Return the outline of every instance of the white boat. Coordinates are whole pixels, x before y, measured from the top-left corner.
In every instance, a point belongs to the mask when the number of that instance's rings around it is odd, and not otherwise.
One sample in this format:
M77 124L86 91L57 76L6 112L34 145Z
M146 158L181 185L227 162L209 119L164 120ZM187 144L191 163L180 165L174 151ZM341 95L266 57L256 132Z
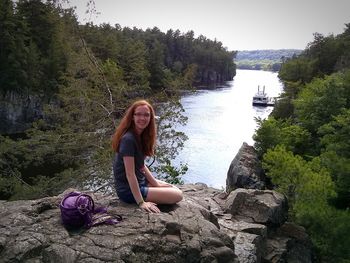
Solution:
M253 96L252 105L255 106L274 106L275 102L275 98L273 97L268 97L266 93L265 92L265 85L261 91L259 86L258 85L258 92Z

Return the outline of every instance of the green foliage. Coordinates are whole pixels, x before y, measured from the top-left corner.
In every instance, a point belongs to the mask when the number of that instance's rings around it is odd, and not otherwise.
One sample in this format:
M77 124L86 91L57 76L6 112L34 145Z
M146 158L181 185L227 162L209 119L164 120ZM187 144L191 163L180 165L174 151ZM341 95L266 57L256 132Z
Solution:
M324 147L326 151L334 151L338 156L342 156L350 159L350 109L344 109L340 114L334 117L332 121L320 127L318 131L319 135L321 135L321 145Z
M296 155L289 151L288 152L284 146L278 145L276 147L267 151L263 158L263 167L274 185L276 185L277 190L285 194L288 198L292 214L298 216L298 213L302 213L305 205L313 204L314 207L321 209L327 205L327 200L330 198L335 196L334 185L328 170L327 170L321 166L319 158L316 158L309 162L304 161L300 156Z
M223 47L221 42L213 41L201 36L195 39L192 31L183 34L178 30L176 31L170 30L165 34L161 32L158 28L148 29L145 31L135 28L121 28L118 24L114 28L108 25L104 25L99 27L88 24L82 28L83 36L86 37L88 45L94 52L97 58L104 59L109 52L103 48L110 46L105 44L104 35L101 34L101 28L108 38L116 41L115 55L109 57L123 68L126 82L130 85L136 84L132 81L135 77L147 76L148 85L145 81L143 87L148 86L155 91L172 89L166 85L170 82L169 77L170 75L176 83L179 76L184 75L189 68L197 68L191 86L195 82L207 82L203 72L210 70L217 72L218 76L222 77L216 81L232 80L235 73L235 66L233 62L234 52L229 52ZM146 62L146 69L144 66Z
M15 5L10 1L0 1L1 45L0 76L1 92L15 91L21 95L29 96L33 93L40 94L44 104L43 118L32 123L32 127L17 138L1 137L0 166L0 198L7 199L36 198L42 196L57 194L69 186L95 188L111 178L111 162L113 153L110 149L110 137L129 103L138 98L146 98L160 105L156 110L159 117L159 137L155 169L161 178L176 183L182 183L181 177L187 170L186 163L174 168L172 161L183 146L186 135L177 131L176 127L185 123L182 109L177 96L182 89L192 89L194 83L206 80L204 72L215 71L220 77L217 81L231 80L235 74L235 67L233 61L234 52L229 52L223 47L221 42L209 40L203 36L195 39L192 31L185 33L169 30L166 34L155 28L144 31L136 28L122 28L118 25L112 26L105 24L98 26L91 24L79 25L73 11L58 9L52 1L44 2L37 0L19 0Z
M253 50L247 51L249 50L238 51L236 57L237 61L246 60L263 60L278 61L287 59L297 55L301 53L301 50L295 49L286 49L272 50L266 49L268 50Z
M164 71L165 67L164 62L164 45L162 45L159 41L155 40L154 41L151 45L148 56L148 68L150 72L150 84L151 88L160 90L158 89L164 88Z
M107 24L103 24L98 27L93 25L92 23L88 23L85 25L79 27L81 35L86 42L89 47L94 55L104 61L108 59L117 62L121 55L123 43L124 39L122 33L117 25L115 28Z
M284 147L295 154L305 154L310 145L311 136L309 132L298 125L292 125L291 119L283 120L278 120L272 117L271 117L266 120L257 119L258 128L256 132L253 137L255 144L255 148L259 156L262 157L266 153L268 149L273 148L278 145L284 145Z
M310 202L302 205L298 205L298 213L296 216L296 222L304 225L311 237L312 242L315 246L318 262L325 262L336 263L341 262L345 263L350 261L350 255L348 245L350 241L350 237L348 234L350 230L350 215L348 210L338 210L330 206L323 206L321 207Z
M64 188L67 183L76 184L71 180L75 177L70 177L66 175L67 173L66 169L72 169L69 167L75 167L80 163L76 155L80 150L78 146L73 147L67 143L67 136L60 136L52 132L46 133L35 131L35 134L31 134L29 139L15 140L5 137L0 136L0 140L2 147L0 153L0 199L20 199L41 197L56 194ZM30 130L28 134L33 132L35 130Z
M105 76L109 81L110 84L113 85L120 85L119 89L115 91L118 92L119 92L123 90L126 92L128 91L123 89L128 85L124 82L124 73L123 69L119 66L118 66L116 62L110 59L107 59L102 65L102 70Z
M49 97L57 92L60 86L65 84L61 80L67 70L72 50L80 42L84 43L83 48L95 56L99 63L108 60L113 61L123 72L123 80L137 91L133 96L146 96L151 90L168 90L167 84L172 81L176 82L179 76L186 75L186 70L193 68L199 69L195 74L190 85L197 81L206 81L202 73L209 70L214 71L221 77L217 81L231 80L235 74L235 67L233 61L234 52L229 52L223 47L221 42L213 41L201 36L195 40L193 31L183 34L179 31L169 30L166 34L155 28L144 31L136 28L121 28L118 24L113 27L108 24L97 26L89 23L84 26L79 26L72 10L63 10L55 7L54 1L43 2L39 0L20 0L14 5L12 1L6 0L1 2L0 21L0 45L2 51L0 55L0 83L1 91L15 90L21 93L26 91L44 94ZM170 82L169 76L174 77ZM167 71L175 74L166 74Z
M348 23L344 33L337 36L332 35L325 37L319 34L315 34L315 39L299 56L284 61L279 74L285 85L284 91L269 120L257 122L260 126L255 135L256 147L260 155L263 155L263 166L277 188L287 196L291 205L290 214L296 222L305 226L317 250L319 262L350 262L350 257L348 247L350 226L349 222L350 186L350 147L349 143L350 139L350 92L349 49L350 45L349 28Z
M333 35L326 36L325 38L322 34L316 33L314 35L314 41L307 46L309 47L305 50L303 55L307 58L313 58L315 66L318 70L313 77L327 75L334 73L335 66L339 58L344 51L344 47L342 45L342 41L337 40Z
M0 5L0 35L2 36L0 40L1 51L0 58L0 91L4 92L9 91L16 91L20 93L35 92L41 94L50 95L56 92L62 75L66 68L68 48L67 43L67 36L65 33L67 25L63 14L59 13L58 9L49 3L44 3L38 0L17 1L15 7L11 1L1 1Z
M293 105L291 97L285 95L285 93L281 95L280 96L276 102L273 110L271 114L271 116L277 119L288 119L293 117L294 111L294 105Z
M347 109L337 116L334 117L334 120L322 126L318 131L321 138L321 145L323 149L321 156L324 166L328 168L332 173L333 179L337 187L338 197L336 201L336 205L342 208L346 208L350 201L350 191L349 193L350 185L350 129L350 110Z
M150 74L147 68L146 52L146 48L144 44L140 41L134 41L130 39L126 42L121 51L123 55L119 60L120 64L124 71L124 78L128 85L133 86L137 86L137 89L141 91L146 91L149 87L149 80Z
M179 95L180 92L184 90L193 90L192 83L194 82L197 70L197 65L195 64L191 64L184 70L183 74L174 73L169 70L164 70L164 79L163 81L165 86L167 87L166 92L169 94L175 94Z
M347 29L345 29L344 33L337 36L330 35L326 37L318 33L314 33L314 41L308 44L308 47L298 56L293 57L290 59L285 60L279 74L282 79L286 81L300 81L304 83L310 82L313 78L317 77L321 78L341 70L348 69L350 65L349 61L350 55L349 51L350 41L348 30L349 24L347 24Z
M336 74L329 76L324 79L315 79L306 85L305 87L300 93L298 97L294 102L296 115L302 126L308 129L312 134L316 133L319 127L331 121L332 116L338 115L347 103L347 98L344 97L345 89L341 75Z
M275 72L279 71L279 70L281 66L281 62L277 62L273 60L266 60L268 59L260 60L250 60L244 59L246 60L239 60L235 61L236 64L238 69L257 70L273 71Z
M175 158L183 147L187 137L184 133L176 130L178 125L185 125L188 119L183 114L184 110L181 104L176 100L171 100L171 101L163 103L157 110L159 117L157 121L158 130L157 139L158 137L156 152L156 159L157 161L153 170L157 173L159 178L174 183L183 183L181 176L187 172L187 164L181 164L180 167L176 168L171 165L171 160Z
M312 59L311 61L303 57L299 57L288 61L287 63L283 63L279 72L279 77L286 81L295 82L300 81L301 83L305 83L309 82L312 78L314 74L315 69L314 68L314 63L315 63Z
M26 83L27 79L26 72L26 68L27 58L29 55L26 50L26 43L28 40L26 33L27 28L26 28L25 24L14 11L14 5L12 1L8 0L0 1L0 36L1 34L0 43L0 91L15 90L24 90L27 88Z
M293 103L303 86L301 83L301 81L293 82L288 81L284 81L284 89L278 100L277 100L274 108L272 114L272 116L278 119L286 119L291 118L292 120L295 116L294 115L294 103Z
M17 15L26 26L26 31L21 33L27 38L28 45L25 50L28 50L26 61L23 68L30 73L26 76L29 85L27 86L30 90L34 90L38 92L42 92L51 93L56 91L58 87L61 74L65 71L67 59L66 54L67 50L66 41L64 34L64 29L65 25L57 9L52 4L48 3L45 4L38 0L34 0L26 1L18 1L16 7L17 11Z
M274 118L268 118L267 120L257 119L256 118L257 125L258 123L258 128L253 136L253 138L255 142L254 146L258 154L258 156L262 157L265 152L270 148L271 148L275 147L278 143L279 142L278 135L279 137L280 126L284 123L278 121Z
M280 50L262 50L242 51L238 51L235 60L238 69L243 69L258 70L279 71L282 63L287 59L297 55L301 53L301 50L289 49L284 49Z
M287 149L295 154L304 154L304 155L308 153L311 145L311 136L309 132L309 131L298 125L289 125L287 126L282 128L280 132L280 140L279 144L285 145Z
M172 165L170 160L167 158L162 158L163 163L159 166L155 168L155 171L159 173L158 178L172 184L175 184L180 185L184 183L182 179L181 179L183 175L187 172L188 168L188 166L180 163L180 167L176 167Z
M345 231L350 230L348 209L350 198L349 191L350 187L349 176L350 172L349 157L349 129L350 125L349 118L349 73L347 72L333 74L322 79L318 78L303 86L288 84L286 98L292 98L294 106L292 115L294 119L276 118L271 117L260 124L255 136L256 146L261 155L265 153L263 160L263 165L272 181L280 191L286 194L291 205L290 214L297 223L306 226L317 249L318 255L322 262L345 262L350 259L345 244L349 241Z

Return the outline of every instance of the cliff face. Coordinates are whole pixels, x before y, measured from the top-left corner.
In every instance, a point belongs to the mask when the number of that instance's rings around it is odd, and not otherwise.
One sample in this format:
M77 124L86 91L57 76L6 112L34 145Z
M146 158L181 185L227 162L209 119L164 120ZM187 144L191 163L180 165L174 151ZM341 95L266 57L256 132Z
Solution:
M195 81L195 86L205 85L218 84L222 83L226 81L231 81L235 75L235 71L231 73L230 72L222 73L216 71L208 68L205 68L198 70Z
M96 203L108 207L110 214L119 214L123 216L123 221L115 225L102 225L79 231L69 232L62 226L58 205L65 193L58 196L26 201L0 202L0 257L3 262L173 262L311 262L310 242L306 233L301 227L287 222L287 205L285 197L271 190L244 189L240 187L228 194L202 184L180 186L184 193L184 200L173 206L160 206L161 214L149 214L141 211L137 206L123 203L114 195L92 194Z
M21 133L28 129L33 121L43 117L43 99L38 95L20 94L13 91L9 91L2 94L0 92L0 134L10 134Z

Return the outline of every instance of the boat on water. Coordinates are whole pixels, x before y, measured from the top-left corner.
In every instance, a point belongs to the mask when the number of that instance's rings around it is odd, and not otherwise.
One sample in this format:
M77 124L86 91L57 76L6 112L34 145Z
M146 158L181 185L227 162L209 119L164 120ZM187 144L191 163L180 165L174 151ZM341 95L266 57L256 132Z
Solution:
M258 86L258 92L253 96L252 105L255 106L274 106L275 102L275 98L273 97L268 97L266 93L265 92L265 86L263 86L262 90L260 90L260 86Z

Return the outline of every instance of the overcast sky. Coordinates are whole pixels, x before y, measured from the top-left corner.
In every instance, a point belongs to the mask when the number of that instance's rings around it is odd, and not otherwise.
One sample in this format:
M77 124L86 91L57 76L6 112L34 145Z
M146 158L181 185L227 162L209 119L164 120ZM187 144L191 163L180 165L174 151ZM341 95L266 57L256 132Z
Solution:
M70 0L70 6L76 6L79 19L82 23L91 21L95 24L108 23L113 26L118 23L123 27L135 27L143 29L158 27L163 33L169 29L178 30L184 33L190 30L194 31L196 38L201 34L212 40L217 39L229 50L281 49L291 48L296 49L304 49L308 43L313 40L313 33L317 32L326 36L332 33L336 35L344 31L345 23L350 23L350 0L94 0L98 14L91 17L85 14L88 0Z

